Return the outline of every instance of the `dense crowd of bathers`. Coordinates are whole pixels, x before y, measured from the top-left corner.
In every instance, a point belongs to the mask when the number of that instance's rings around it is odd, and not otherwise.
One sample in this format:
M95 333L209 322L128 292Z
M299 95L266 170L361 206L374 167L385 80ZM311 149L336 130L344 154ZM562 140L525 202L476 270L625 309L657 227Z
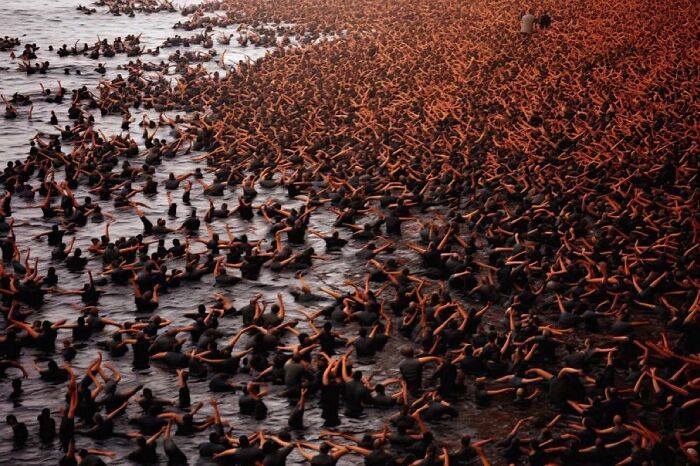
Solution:
M197 442L200 456L227 464L283 466L290 454L316 465L336 464L342 456L369 465L566 464L637 465L698 464L700 361L698 315L700 310L699 19L694 1L540 2L551 15L531 36L518 33L519 3L510 0L418 1L221 0L185 7L176 30L198 31L194 36L169 38L161 47L203 46L211 52L177 50L167 61L177 63L176 75L167 75L169 67L140 61L160 51L144 49L136 36L52 50L52 61L80 55L109 60L117 53L140 58L90 89L42 89L43 105L70 104L67 114L51 112L56 134L34 136L25 161L8 162L0 178L5 192L0 201L2 330L0 353L0 389L14 400L23 399L22 377L39 378L62 392L34 419L22 418L21 406L6 417L18 449L32 437L60 446L59 464L100 465L115 453L83 446L86 439L133 438L134 447L127 460L140 464L194 462L177 445ZM214 49L236 35L214 37L210 28L239 25L238 44L274 47L264 58L227 65ZM321 262L338 261L338 251L351 251L363 265L354 278L323 285L309 282L308 273ZM266 272L297 277L301 286L241 303L235 297L238 283L258 283ZM170 291L203 281L213 285L210 302L181 302L178 315L159 315L160 300ZM465 402L487 417L492 410L511 412L513 421L497 434L471 439ZM123 371L176 372L179 386L170 393L155 393L144 375L139 385L119 386ZM155 14L176 8L167 2L110 0L98 3L98 13ZM25 50L16 59L26 74L50 70L37 47L5 36L0 51ZM53 228L29 239L12 217L18 204L54 221ZM260 421L258 432L243 432L221 415L218 394L236 393L239 415ZM80 312L55 322L42 318L42 305L62 294L80 297ZM119 287L134 318L119 321L99 309L102 295ZM269 397L284 398L288 427L280 431L264 428ZM368 416L380 417L383 429L356 436L343 430L345 420ZM360 370L358 366L395 350L397 376ZM110 237L110 222L123 216L138 217L144 229L130 236ZM5 118L31 118L30 98L17 94L5 102ZM303 414L310 405L319 406L325 429L306 441ZM96 115L121 115L123 132L109 135L94 128ZM269 228L252 236L235 234L229 225L263 218ZM143 211L149 196L168 192L161 219ZM191 399L188 382L206 379L211 399ZM202 163L195 171L175 174L168 164L184 157ZM98 221L106 225L102 238L81 237L81 228ZM93 362L81 373L70 364L78 352L90 352ZM83 288L64 289L61 275L82 272ZM47 241L51 258L31 258L32 241ZM453 419L449 441L433 426L442 419ZM271 188L285 189L290 205L266 196ZM196 199L208 199L207 211L184 210ZM331 227L315 223L323 214L335 218ZM309 238L323 239L325 251L310 246ZM200 62L218 61L219 71Z

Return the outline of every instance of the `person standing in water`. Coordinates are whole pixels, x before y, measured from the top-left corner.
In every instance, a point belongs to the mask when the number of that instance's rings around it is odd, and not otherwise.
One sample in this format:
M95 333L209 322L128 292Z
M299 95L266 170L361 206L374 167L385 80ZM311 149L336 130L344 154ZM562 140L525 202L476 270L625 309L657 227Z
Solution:
M529 36L533 33L534 27L536 20L535 16L531 12L530 10L526 10L525 14L521 18L521 31L520 29L521 34Z

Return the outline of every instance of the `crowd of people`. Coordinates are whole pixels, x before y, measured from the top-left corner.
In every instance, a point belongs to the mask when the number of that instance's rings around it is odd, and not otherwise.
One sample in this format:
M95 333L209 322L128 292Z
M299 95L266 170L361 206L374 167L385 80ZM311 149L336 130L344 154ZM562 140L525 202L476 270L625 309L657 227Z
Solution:
M177 9L170 0L97 0L94 5L107 8L110 14L117 16L126 15L133 18L137 13L151 14L161 12L175 12ZM77 10L85 13L92 14L94 9L90 9L80 5Z
M134 439L128 460L138 464L194 462L179 447L195 441L201 457L228 464L281 466L291 454L314 465L331 465L344 458L370 465L562 464L641 465L698 464L700 370L700 243L698 115L700 45L694 1L542 2L539 19L512 0L399 0L394 2L293 0L262 2L226 0L186 8L188 30L244 21L253 28L285 23L280 35L329 39L280 45L263 58L213 72L178 51L179 74L174 85L163 73L145 78L144 62L130 63L118 77L101 81L96 89L44 90L47 105L69 103L67 114L54 115L57 134L33 137L26 160L8 163L0 177L5 193L0 204L2 324L0 351L0 390L20 404L6 419L17 449L33 438L60 446L59 464L100 465L116 453L86 446L88 440ZM49 400L36 421L22 416L23 376L61 387L61 399ZM336 251L351 252L361 266L339 283L319 284L309 278L318 263L344 260ZM209 302L179 302L177 312L159 313L161 301L175 289L202 283L213 286ZM150 386L152 374L122 388L122 372L167 371L177 375L178 386L160 394ZM12 216L20 208L36 209L53 228L28 239ZM219 395L235 393L240 417L258 420L259 430L245 433L221 414ZM45 302L74 294L81 307L55 322L41 316ZM117 287L134 318L118 320L100 310L101 297ZM267 274L296 277L301 285L270 296L264 287ZM110 223L125 216L137 217L143 229L118 239L110 235ZM284 401L285 429L266 429L271 396ZM106 135L95 128L95 114L122 116L121 133ZM230 227L262 217L269 228L250 236L235 234ZM479 431L476 418L506 412L513 423ZM144 211L149 195L168 192L160 219ZM358 435L343 424L377 416L382 426ZM309 407L318 407L325 429L309 433L303 416ZM168 164L184 157L202 163L194 172L174 174ZM260 285L260 294L246 302L235 299L240 282ZM384 356L395 360L395 373L362 371ZM211 399L190 399L191 381L206 381ZM98 221L106 226L101 238L81 237L81 228ZM85 286L73 290L61 286L66 273L81 274ZM33 241L47 241L51 258L31 257ZM7 119L27 116L17 101L5 101ZM80 372L70 362L82 351L92 362ZM98 54L128 46L104 41L91 52ZM202 197L209 201L206 212L187 207ZM288 200L272 198L270 189L286 189ZM158 119L132 116L142 110L160 114ZM169 3L138 2L156 11ZM107 1L108 9L124 11L122 2ZM310 238L323 240L325 251L310 246ZM436 427L449 418L452 432ZM215 45L206 31L195 37Z

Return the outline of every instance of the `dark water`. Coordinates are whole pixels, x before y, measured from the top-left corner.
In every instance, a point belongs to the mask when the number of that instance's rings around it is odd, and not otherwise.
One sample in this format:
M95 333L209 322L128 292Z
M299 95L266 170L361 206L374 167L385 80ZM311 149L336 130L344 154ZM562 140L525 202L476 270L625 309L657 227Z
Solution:
M51 110L55 110L61 125L70 124L67 115L69 91L63 105L47 104L42 100L40 83L55 91L58 79L68 91L84 85L93 90L102 77L93 70L99 61L107 64L107 79L117 76L117 66L130 60L124 55L96 60L81 56L59 57L47 47L86 42L92 46L98 37L112 39L129 34L142 34L140 42L148 48L155 48L168 36L199 33L171 29L174 22L185 19L178 13L137 14L135 18L111 16L98 7L98 13L88 16L74 10L80 2L75 0L0 1L1 35L19 37L23 43L37 43L39 61L51 61L49 74L28 76L17 69L19 61L10 59L9 52L0 53L0 92L8 98L15 92L30 96L34 102L32 121L27 120L28 107L19 107L19 118L0 122L0 163L26 158L30 139L39 133L57 133L48 122ZM11 442L0 442L0 464L55 464L61 454L55 445L43 446L38 442L36 417L42 408L49 407L56 417L63 404L66 384L52 385L40 381L35 371L30 369L30 378L24 382L24 398L17 404L9 403L10 379L0 380L0 412L4 415L12 413L29 426L32 437L24 449L11 452ZM484 437L510 429L515 420L511 413L495 408L484 411L477 410L467 401L459 405L460 417L454 421L430 426L440 439L453 440L466 432ZM266 401L270 410L267 419L261 422L238 416L237 395L217 394L223 417L230 421L236 435L262 430L270 432L286 427L290 410L286 398L279 394L281 387L271 386ZM329 260L317 262L305 276L315 292L320 285L338 289L346 278L360 279L364 277L364 265L354 254L364 243L352 242L343 252L328 254ZM266 301L272 303L279 291L283 294L290 318L303 318L289 293L290 287L299 285L292 272L274 273L264 268L259 281L241 283L225 291L238 308L258 293L263 293ZM49 229L53 223L43 220L39 208L28 208L41 200L25 201L15 196L13 203L16 230L23 259L29 247L33 258L38 257L41 272L51 265L49 248L44 241L31 240L31 236ZM213 276L206 276L201 282L189 283L161 297L158 314L173 321L173 326L187 325L190 321L180 316L185 312L193 312L200 303L213 304L212 293L222 289L213 287ZM161 397L176 397L177 378L174 373L154 366L145 371L134 372L131 367L131 356L111 362L122 371L122 388L145 384ZM117 321L134 319L134 307L131 289L110 286L100 300L100 315ZM378 382L397 375L398 350L404 339L396 335L375 361L355 363ZM75 321L81 304L79 296L48 295L46 304L30 318ZM102 202L103 210L117 216L110 228L111 237L131 236L141 232L141 223L131 210L114 212L110 203ZM342 430L352 433L379 430L384 422L384 414L370 409L360 420L343 418ZM252 222L243 222L237 217L227 220L236 236L245 233L253 240L261 238L271 239L268 226L259 215ZM166 161L157 170L158 179L162 181L170 171L178 175L204 166L192 160L195 153ZM148 205L142 209L151 220L166 216L167 203L163 187L156 196L137 195L134 200ZM214 44L219 53L225 50L228 64L248 56L254 59L265 55L265 48L240 47L233 36L232 45ZM115 439L100 443L78 436L77 446L111 450L123 455L135 446L129 440ZM314 441L323 426L317 399L307 404L305 438ZM77 373L83 373L97 354L94 342L109 337L107 332L94 337L73 362ZM290 200L281 188L268 189L258 186L259 195L254 205L273 198L288 209L300 205L299 201ZM105 223L91 223L77 231L76 246L86 250L90 239L104 234ZM175 438L178 445L188 456L192 464L207 464L197 456L197 444L206 440L206 432L191 439ZM58 269L61 288L77 289L87 282L87 273L70 273L61 264ZM96 126L108 136L121 132L119 115L102 117L95 111ZM309 229L330 233L335 216L327 213L314 213ZM208 381L193 378L189 381L193 402L209 400ZM193 184L192 203L202 215L207 210L207 201L199 184ZM239 319L221 319L221 331L233 335L241 326ZM240 193L238 189L214 200L217 207L223 201L235 206ZM405 241L415 241L418 227L409 224L404 227ZM164 61L175 48L163 49L159 57L143 56L142 61ZM116 423L116 431L124 432L133 430L123 415ZM307 243L323 253L323 241L307 234ZM25 349L21 362L29 369L36 354ZM130 134L140 145L143 141L140 128L134 122ZM217 220L211 227L226 238L225 224ZM168 225L177 227L188 212L180 204L179 218ZM412 262L416 254L398 251L396 257ZM87 267L97 273L102 270L99 256ZM0 438L10 438L11 430L2 424ZM342 460L347 464L360 462L359 456L348 456ZM75 193L79 200L88 194L82 185ZM57 343L70 336L70 330L61 330ZM206 404L197 419L210 414L210 407ZM132 115L140 122L143 112L132 109ZM158 137L169 138L168 130L160 128ZM321 302L301 309L316 310L325 303ZM139 413L132 405L126 412L130 417ZM356 334L356 326L347 326L348 334ZM181 189L172 193L177 201L183 193ZM168 267L183 267L182 262L171 262ZM126 464L125 460L117 458L111 464ZM234 380L238 382L249 379L239 374ZM301 461L295 451L289 460ZM70 75L63 74L64 67L72 70ZM205 246L199 245L194 251L203 251Z

